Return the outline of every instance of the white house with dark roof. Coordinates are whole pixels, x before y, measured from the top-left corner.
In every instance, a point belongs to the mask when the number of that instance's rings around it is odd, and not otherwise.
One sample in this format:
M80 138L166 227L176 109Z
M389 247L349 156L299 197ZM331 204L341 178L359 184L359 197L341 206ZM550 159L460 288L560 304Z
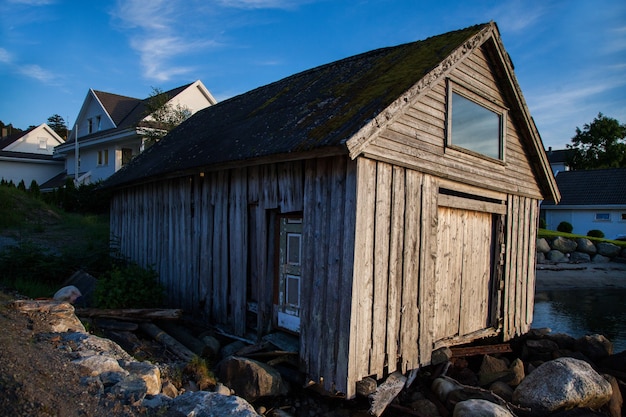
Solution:
M54 157L65 162L66 177L58 178L60 186L67 176L74 178L79 183L93 183L107 178L126 164L143 150L144 139L138 127L142 122L149 122L151 116L146 114L146 106L151 98L139 99L90 89L83 103L74 126L66 143L55 148ZM180 106L188 109L193 114L217 102L201 81L198 81L164 92L169 98L168 104L174 107Z
M589 230L601 230L609 240L619 235L626 234L626 168L565 171L559 172L555 179L562 196L561 200L558 205L548 201L542 202L541 209L545 215L546 227L551 230L555 230L559 224L564 221L573 225L573 233L586 235Z
M17 185L22 179L28 188L33 180L40 185L64 170L64 163L53 159L53 152L55 147L64 143L63 139L45 123L25 131L0 138L0 177L6 181L11 181Z

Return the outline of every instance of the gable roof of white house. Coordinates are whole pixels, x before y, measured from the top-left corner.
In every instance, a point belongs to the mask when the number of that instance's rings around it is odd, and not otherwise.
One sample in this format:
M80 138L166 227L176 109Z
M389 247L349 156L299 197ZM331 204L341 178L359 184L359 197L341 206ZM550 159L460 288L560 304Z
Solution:
M84 144L106 140L113 140L123 136L136 135L136 127L150 116L145 113L151 97L142 99L96 90L90 89L84 101L73 128L65 145L58 148L57 153L73 152L74 143L77 135L79 143ZM216 100L200 80L161 93L169 97L168 103L174 105L179 104L189 109L192 114L217 102ZM200 92L190 100L187 92ZM97 121L92 119L96 117ZM91 123L91 132L89 127Z
M557 206L553 202L547 201L542 204L542 209L589 208L597 207L618 206L622 207L626 206L626 168L613 168L609 169L585 170L563 171L559 172L556 177L556 181L562 197Z
M44 123L28 130L0 138L0 155L4 158L27 159L52 160L52 156L54 147L64 143L64 141L51 127Z

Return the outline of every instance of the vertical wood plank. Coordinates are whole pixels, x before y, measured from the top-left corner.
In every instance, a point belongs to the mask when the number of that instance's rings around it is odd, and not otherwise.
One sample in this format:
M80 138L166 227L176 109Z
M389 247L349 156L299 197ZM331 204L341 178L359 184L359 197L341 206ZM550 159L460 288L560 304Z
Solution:
M438 250L437 245L437 227L438 223L437 214L438 186L435 179L429 175L425 175L423 181L421 201L422 212L421 219L420 269L419 292L419 334L418 343L419 365L430 363L434 339L435 313L435 284L436 280L435 271Z
M229 217L229 234L228 238L229 244L229 297L231 317L228 318L235 334L241 336L245 335L246 320L247 246L247 207L246 172L245 168L233 169L230 180Z
M372 353L370 363L370 373L375 374L377 379L382 378L386 359L385 354L387 326L388 320L387 315L389 267L390 235L390 230L392 175L391 165L378 161L376 173L376 185L374 244L374 276L372 330Z
M421 189L423 174L410 170L406 170L406 193L403 266L402 302L401 331L402 372L418 367L417 356L419 328L418 313L418 303L420 244Z
M399 342L401 311L401 303L403 268L403 261L405 209L405 169L394 166L393 173L391 219L391 232L389 246L389 273L388 292L387 315L388 326L386 338L386 350L388 358L388 372L391 373L397 370L399 351Z
M352 330L350 348L351 354L349 366L355 369L349 373L359 379L369 374L369 362L371 346L372 301L373 279L373 254L374 220L376 165L374 161L363 158L357 159L356 186L356 205L354 281L353 285L352 310L351 316L354 323Z

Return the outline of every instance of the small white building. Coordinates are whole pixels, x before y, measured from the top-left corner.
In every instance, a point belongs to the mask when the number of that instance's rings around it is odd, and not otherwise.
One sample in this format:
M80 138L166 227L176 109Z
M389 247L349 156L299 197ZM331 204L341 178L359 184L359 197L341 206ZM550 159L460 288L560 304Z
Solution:
M74 178L78 183L87 184L106 179L125 165L143 150L144 139L138 126L143 122L149 122L151 117L146 110L150 98L139 99L90 89L85 99L73 128L66 143L56 148L54 154L55 158L64 161L67 176ZM188 109L192 114L216 103L215 99L199 79L192 83L164 92L169 98L168 104L175 108L179 106Z
M619 235L626 234L626 168L616 168L611 169L560 171L556 177L556 181L562 197L558 205L548 201L542 202L541 209L545 216L547 230L555 230L562 221L572 224L574 234L586 235L589 230L601 230L607 239L612 239Z
M0 138L0 177L6 181L12 181L16 186L22 179L28 188L34 179L40 185L62 172L64 168L64 163L53 159L53 152L55 147L64 143L63 139L45 123L25 131Z

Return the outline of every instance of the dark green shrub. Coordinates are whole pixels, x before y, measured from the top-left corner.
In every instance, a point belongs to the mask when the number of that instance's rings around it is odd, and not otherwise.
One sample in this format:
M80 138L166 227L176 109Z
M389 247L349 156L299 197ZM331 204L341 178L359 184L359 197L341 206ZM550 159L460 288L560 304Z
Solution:
M603 238L605 237L605 234L600 230L594 229L587 231L587 235L588 237Z
M17 188L22 191L26 191L26 188L24 180L22 179L18 184Z
M33 179L28 190L33 196L38 197L40 194L40 188L37 182Z
M572 233L573 229L573 227L569 222L563 221L557 226L557 231L565 233Z
M0 254L0 267L3 284L10 287L14 286L16 282L23 281L37 281L51 285L59 285L71 275L72 269L63 256L56 256L44 248L31 242L23 242L16 246L10 246L4 249Z
M123 266L116 266L98 279L95 291L95 301L98 308L153 308L160 307L163 301L164 293L164 288L158 281L158 275L155 270L151 268L145 269L133 262Z

